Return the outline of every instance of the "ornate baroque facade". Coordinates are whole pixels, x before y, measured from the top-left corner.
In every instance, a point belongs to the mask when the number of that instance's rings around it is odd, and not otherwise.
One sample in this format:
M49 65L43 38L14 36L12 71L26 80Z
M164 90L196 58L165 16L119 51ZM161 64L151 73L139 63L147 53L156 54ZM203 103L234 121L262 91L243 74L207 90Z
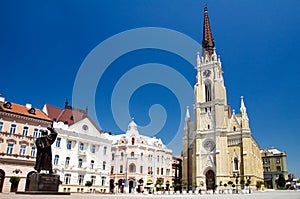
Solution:
M213 189L215 185L219 186L230 181L239 184L242 178L245 181L250 180L253 187L258 180L263 180L263 168L259 146L253 137L249 125L249 119L243 97L241 97L240 113L238 114L233 110L231 111L227 102L226 89L224 85L223 70L221 63L220 58L216 53L206 6L205 5L204 14L203 39L202 42L202 55L197 54L197 63L196 68L197 72L196 83L194 87L195 100L194 109L194 122L190 121L189 109L187 110L183 141L183 180L186 180L190 186L196 182L198 186L204 184L205 189Z
M113 141L112 150L110 183L111 191L131 193L137 191L141 191L146 188L150 188L152 189L155 184L160 184L160 186L165 187L171 186L172 182L172 151L165 146L160 139L147 137L139 134L138 128L135 122L131 121L125 134L115 135L112 136Z

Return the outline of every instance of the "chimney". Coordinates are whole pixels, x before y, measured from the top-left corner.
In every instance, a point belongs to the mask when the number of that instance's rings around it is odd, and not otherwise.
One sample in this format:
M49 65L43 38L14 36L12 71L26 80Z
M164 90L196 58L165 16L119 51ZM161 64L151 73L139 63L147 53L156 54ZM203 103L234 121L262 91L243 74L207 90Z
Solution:
M28 103L26 104L26 108L31 109L32 107L32 105Z

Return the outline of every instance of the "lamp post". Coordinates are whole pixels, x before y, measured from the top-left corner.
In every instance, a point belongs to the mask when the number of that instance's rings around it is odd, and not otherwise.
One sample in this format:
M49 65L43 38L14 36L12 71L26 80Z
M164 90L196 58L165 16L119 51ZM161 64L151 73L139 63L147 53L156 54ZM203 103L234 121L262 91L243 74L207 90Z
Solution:
M238 172L237 174L233 174L233 177L237 178L236 179L236 193L238 193L238 179L240 176Z

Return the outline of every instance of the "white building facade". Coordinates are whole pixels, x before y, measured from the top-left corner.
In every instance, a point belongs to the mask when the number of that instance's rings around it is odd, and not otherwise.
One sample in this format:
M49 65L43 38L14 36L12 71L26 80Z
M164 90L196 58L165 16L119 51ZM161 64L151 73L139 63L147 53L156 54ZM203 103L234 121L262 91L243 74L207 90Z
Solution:
M60 175L61 184L59 188L59 192L86 192L107 193L109 190L109 177L111 154L111 140L109 140L107 134L100 130L86 114L82 114L80 121L74 121L66 120L77 114L77 116L81 114L78 109L72 109L66 106L65 109L61 109L56 116L54 124L54 127L58 134L57 138L52 147L53 163L53 168L56 173ZM49 105L45 105L44 110L46 112L53 117L54 108ZM59 115L64 115L64 117L60 117Z
M152 138L145 136L139 134L138 128L135 122L131 121L128 126L128 131L124 134L116 135L112 136L113 143L112 148L111 160L110 183L110 191L124 193L143 192L147 187L147 190L153 190L153 187L163 188L168 189L172 183L172 150L167 148L160 139L154 137Z

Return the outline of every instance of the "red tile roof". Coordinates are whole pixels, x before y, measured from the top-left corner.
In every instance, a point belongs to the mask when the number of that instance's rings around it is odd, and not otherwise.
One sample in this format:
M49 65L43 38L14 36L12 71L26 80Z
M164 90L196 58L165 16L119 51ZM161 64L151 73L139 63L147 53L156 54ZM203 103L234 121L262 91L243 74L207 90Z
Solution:
M83 119L87 118L95 127L99 132L103 132L102 131L91 118L87 115L87 111L71 107L66 104L65 108L64 109L60 108L47 104L45 104L47 115L53 120L58 122L62 122L69 125L69 126Z
M27 108L26 106L14 103L9 102L5 102L7 103L0 103L0 111L3 111L20 115L31 117L44 120L52 121L53 120L44 113L44 112L39 109L35 108L31 109L32 110L34 110L34 113L30 113L29 110L30 112L30 108ZM6 106L7 105L9 104L10 103L10 107Z

